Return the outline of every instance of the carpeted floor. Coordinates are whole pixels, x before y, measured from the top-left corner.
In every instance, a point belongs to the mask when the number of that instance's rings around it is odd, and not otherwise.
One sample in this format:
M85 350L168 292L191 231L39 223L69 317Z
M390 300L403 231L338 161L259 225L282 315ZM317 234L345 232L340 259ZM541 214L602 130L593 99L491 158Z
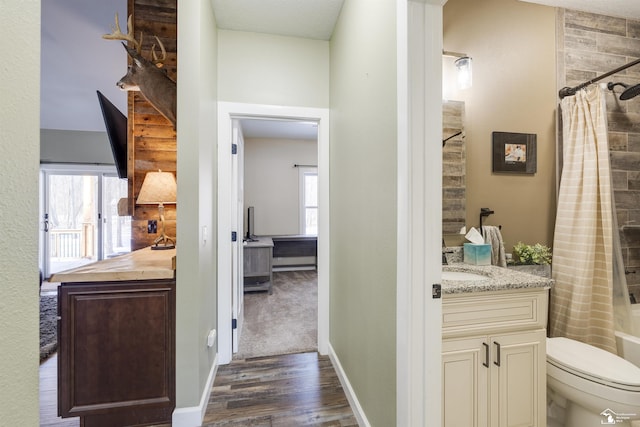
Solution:
M41 362L57 351L57 295L42 295L40 298L40 360Z
M273 272L273 294L269 295L265 292L253 292L244 294L244 322L240 336L239 351L232 358L237 359L313 351L317 351L317 271L294 271L292 272Z

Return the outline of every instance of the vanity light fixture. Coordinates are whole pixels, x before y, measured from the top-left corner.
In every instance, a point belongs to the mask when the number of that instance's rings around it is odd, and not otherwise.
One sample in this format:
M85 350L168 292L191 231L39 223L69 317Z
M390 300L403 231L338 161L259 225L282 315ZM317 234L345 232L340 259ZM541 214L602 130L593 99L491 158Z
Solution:
M469 89L472 85L472 58L465 53L452 52L448 51L443 51L443 56L453 57L458 58L453 62L456 68L457 76L457 84L459 89Z
M454 63L456 67L457 71L457 75L458 87L461 89L466 89L472 87L472 59L467 56L456 59Z

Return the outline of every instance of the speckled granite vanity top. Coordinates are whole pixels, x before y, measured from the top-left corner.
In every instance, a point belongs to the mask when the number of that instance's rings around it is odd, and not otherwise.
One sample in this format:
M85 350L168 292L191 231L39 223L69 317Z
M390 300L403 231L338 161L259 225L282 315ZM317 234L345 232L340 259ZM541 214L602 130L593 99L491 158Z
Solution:
M443 265L443 271L472 273L476 275L486 276L486 279L474 280L442 280L442 294L452 294L510 290L540 288L549 288L553 285L553 280L508 268L504 268L496 266L480 266L461 263L452 263L448 265Z

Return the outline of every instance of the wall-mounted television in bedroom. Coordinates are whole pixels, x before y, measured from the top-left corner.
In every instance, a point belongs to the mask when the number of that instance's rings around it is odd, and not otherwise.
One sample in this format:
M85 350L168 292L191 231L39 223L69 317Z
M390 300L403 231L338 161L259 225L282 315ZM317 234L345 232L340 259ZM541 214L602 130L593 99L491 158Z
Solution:
M114 162L116 167L119 178L127 179L127 117L99 91L97 91L98 98L104 119L108 137L114 158Z

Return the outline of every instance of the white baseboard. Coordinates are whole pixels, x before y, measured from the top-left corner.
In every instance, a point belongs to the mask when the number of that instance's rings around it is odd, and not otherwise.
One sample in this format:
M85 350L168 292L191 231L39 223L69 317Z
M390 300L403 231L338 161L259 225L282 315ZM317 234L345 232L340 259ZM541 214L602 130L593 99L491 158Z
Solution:
M217 352L198 406L179 408L175 409L172 415L172 427L196 427L201 426L206 411L212 388L218 367L218 355Z
M338 357L330 343L328 343L328 355L333 365L346 396L353 411L359 426L362 427L372 427L368 420L346 375L342 367Z

